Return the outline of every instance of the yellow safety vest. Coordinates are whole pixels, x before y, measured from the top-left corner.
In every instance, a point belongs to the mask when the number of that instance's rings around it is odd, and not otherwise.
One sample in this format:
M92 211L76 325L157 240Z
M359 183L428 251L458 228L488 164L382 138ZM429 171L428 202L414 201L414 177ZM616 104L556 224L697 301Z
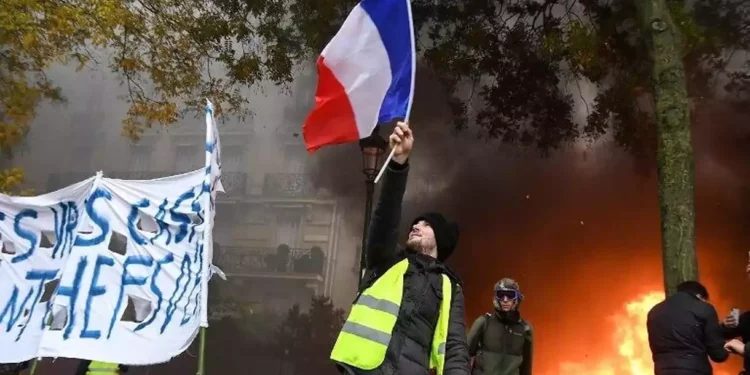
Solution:
M404 275L409 265L408 259L404 259L392 267L375 281L373 285L364 291L353 306L335 344L330 358L335 361L364 370L372 370L381 365L384 360L398 316L403 295ZM445 349L448 332L452 290L452 285L450 280L446 275L442 275L443 283L442 290L443 294L437 327L434 332L430 356L430 369L436 369L438 375L442 375L444 367Z
M119 364L115 363L111 363L95 361L91 361L87 370L87 374L111 374L115 375L120 373L119 370Z

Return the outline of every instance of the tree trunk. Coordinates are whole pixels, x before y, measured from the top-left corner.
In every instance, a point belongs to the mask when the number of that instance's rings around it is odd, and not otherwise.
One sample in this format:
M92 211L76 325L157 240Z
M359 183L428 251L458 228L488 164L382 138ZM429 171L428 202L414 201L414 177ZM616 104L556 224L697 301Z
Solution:
M659 201L661 217L663 268L666 294L670 295L674 293L678 284L684 281L698 279L698 270L695 247L694 172L694 165L690 131L690 113L679 32L672 20L665 0L635 0L653 61L653 69L652 73L655 115L658 137L657 159L659 184Z

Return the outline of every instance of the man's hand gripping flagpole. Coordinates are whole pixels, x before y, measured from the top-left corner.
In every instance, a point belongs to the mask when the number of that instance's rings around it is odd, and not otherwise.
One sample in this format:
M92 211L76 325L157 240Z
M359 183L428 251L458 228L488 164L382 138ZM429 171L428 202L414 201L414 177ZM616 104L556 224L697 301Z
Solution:
M382 177L389 163L394 157L397 150L399 150L399 154L402 154L401 139L395 135L398 131L402 132L401 137L406 136L405 142L406 140L408 143L408 148L410 151L413 141L412 132L409 126L409 122L408 121L413 100L410 99L408 105L405 118L403 122L399 122L394 129L394 134L391 135L389 139L389 143L391 150L374 181L376 185ZM400 126L402 123L405 127L405 130Z
M407 122L402 122L398 122L389 138L389 143L392 150L391 153L393 160L400 164L404 164L409 157L414 141L412 132Z

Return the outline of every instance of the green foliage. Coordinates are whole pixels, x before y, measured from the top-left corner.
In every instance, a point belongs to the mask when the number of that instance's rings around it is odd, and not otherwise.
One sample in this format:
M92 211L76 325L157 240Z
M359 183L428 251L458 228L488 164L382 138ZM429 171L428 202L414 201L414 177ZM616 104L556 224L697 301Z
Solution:
M266 80L282 85L292 81L294 62L300 60L300 48L286 27L290 4L283 2L218 0L211 2L192 0L95 0L39 0L7 0L0 9L0 150L10 156L12 149L22 141L34 118L38 104L46 100L56 102L64 101L63 91L48 78L44 72L54 64L76 63L79 67L108 68L119 76L127 90L124 99L131 105L123 122L123 135L137 141L147 127L172 125L188 112L199 113L205 105L205 98L213 99L217 111L242 117L248 114L247 99L239 90Z
M448 0L442 1L412 0L422 70L427 67L439 77L448 91L454 94L449 103L455 114L455 127L463 130L474 123L485 137L549 151L578 138L595 139L610 131L620 145L638 155L652 154L656 139L651 106L647 105L652 96L649 53L632 0L616 0L603 3L595 0L468 0ZM669 2L671 13L682 35L682 53L687 72L689 94L695 99L712 97L719 89L728 88L736 101L746 101L750 92L750 65L740 72L727 72L726 68L731 52L750 48L750 5L740 0L674 0ZM331 37L356 1L302 1L294 1L289 27L310 55L318 53ZM588 115L582 127L572 117L574 99L583 97L577 82L585 78L600 87L594 103L586 103ZM730 78L727 87L718 86L719 78Z
M332 348L345 320L343 310L335 308L327 297L317 296L313 298L308 311L304 312L296 305L289 311L284 320L278 328L276 348L278 354L294 363L294 368L299 370L295 373L325 374L332 373L333 369L329 359Z
M208 2L196 0L73 0L59 1L6 0L0 12L0 149L8 155L27 133L40 101L64 101L63 92L44 73L53 64L74 62L80 67L108 68L121 78L130 107L123 121L123 134L136 141L148 127L172 125L187 113L201 113L206 96L214 101L218 111L242 117L248 114L248 100L240 90L267 80L283 86L292 81L299 64L307 64L327 44L357 0L213 0ZM581 137L595 138L610 130L622 145L636 152L652 142L650 109L638 104L651 95L648 59L632 0L616 0L603 3L593 0L447 0L443 1L413 0L413 10L423 68L430 68L453 95L449 103L456 115L455 127L463 130L474 123L485 137L550 150ZM750 91L749 66L739 72L725 72L730 51L750 48L750 10L742 0L671 0L670 9L683 37L683 53L691 97L705 97L714 93L718 77L729 77L728 90L744 100ZM575 84L584 77L601 87L583 128L572 117L574 98L582 96ZM106 51L104 58L91 51Z
M209 2L194 0L6 0L0 8L0 149L8 158L24 138L36 115L37 106L43 101L64 102L64 92L44 73L54 64L75 63L79 70L84 68L109 69L120 77L127 93L122 97L130 106L123 121L123 135L136 142L148 127L173 125L186 113L201 113L207 97L214 101L217 112L243 117L249 114L248 100L240 91L267 79L282 86L292 80L294 63L301 60L301 46L296 42L288 25L291 2L217 0Z
M25 196L33 194L33 190L21 189L21 185L24 183L25 171L21 168L12 168L8 169L0 170L0 193L4 194Z

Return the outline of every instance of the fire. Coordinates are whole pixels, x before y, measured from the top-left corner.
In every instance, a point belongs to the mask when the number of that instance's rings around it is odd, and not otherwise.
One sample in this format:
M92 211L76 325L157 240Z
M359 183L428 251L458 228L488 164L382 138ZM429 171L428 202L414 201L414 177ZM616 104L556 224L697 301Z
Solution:
M655 305L664 299L664 292L650 292L637 297L624 305L625 308L609 317L609 321L612 326L613 338L613 354L585 362L562 362L557 375L654 375L653 364L650 350L646 325L648 311ZM728 375L722 371L713 371L717 375Z
M647 314L652 307L664 299L664 293L658 292L651 292L625 305L625 312L614 315L612 319L616 326L615 337L615 345L618 345L618 352L620 356L624 361L621 367L624 373L635 375L648 375L653 374L653 364L650 350L648 342L648 337L646 325L647 321Z

